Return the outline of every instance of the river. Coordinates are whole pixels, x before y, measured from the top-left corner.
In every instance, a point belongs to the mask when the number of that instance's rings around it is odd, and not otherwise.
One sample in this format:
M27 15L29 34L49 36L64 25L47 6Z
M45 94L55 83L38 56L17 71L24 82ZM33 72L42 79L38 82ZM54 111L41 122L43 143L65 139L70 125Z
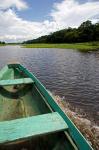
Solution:
M82 111L86 113L88 117L89 117L94 120L98 125L99 123L99 52L92 52L84 53L74 50L62 49L36 48L30 49L26 48L22 48L19 46L3 46L5 47L0 47L0 70L7 63L17 61L21 63L26 67L33 73L34 73L39 80L45 85L47 89L59 96L64 97L64 100L66 100L75 108L82 109Z

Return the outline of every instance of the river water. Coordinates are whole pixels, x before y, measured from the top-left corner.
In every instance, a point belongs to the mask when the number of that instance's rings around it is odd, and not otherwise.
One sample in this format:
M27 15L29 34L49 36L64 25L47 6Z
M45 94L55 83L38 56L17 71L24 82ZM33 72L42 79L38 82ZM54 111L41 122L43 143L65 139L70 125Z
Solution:
M47 49L40 48L36 48L30 49L26 48L22 48L19 46L7 46L3 47L0 47L0 70L7 63L17 61L21 63L26 67L45 85L47 89L59 96L64 97L64 100L67 100L74 108L78 108L82 109L82 111L86 113L88 117L92 118L98 125L99 123L99 52L93 52L83 53L75 50L61 49L53 49L45 48Z

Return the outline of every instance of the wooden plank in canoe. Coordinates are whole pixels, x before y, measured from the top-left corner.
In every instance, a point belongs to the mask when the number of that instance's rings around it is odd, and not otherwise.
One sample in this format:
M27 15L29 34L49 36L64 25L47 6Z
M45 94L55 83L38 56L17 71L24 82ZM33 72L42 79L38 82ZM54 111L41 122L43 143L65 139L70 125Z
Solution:
M66 130L68 127L66 123L62 118L57 112L53 112L55 113L50 113L42 115L35 116L31 117L18 119L9 121L1 122L0 123L0 143L14 142L12 141L14 141L23 139L35 136L40 135L51 133L57 132L60 131Z
M8 80L1 80L0 82L0 86L9 86L13 85L26 84L30 84L35 82L30 78L20 78L22 79L18 79Z

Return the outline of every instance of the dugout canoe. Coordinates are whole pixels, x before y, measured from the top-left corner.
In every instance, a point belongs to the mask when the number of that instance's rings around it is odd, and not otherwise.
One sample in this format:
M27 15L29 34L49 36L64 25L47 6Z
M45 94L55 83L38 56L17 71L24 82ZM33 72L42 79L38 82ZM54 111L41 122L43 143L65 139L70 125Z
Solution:
M62 110L54 100L54 99L49 93L46 88L42 85L38 79L23 66L20 64L7 64L0 72L0 150L92 150L92 148L88 142L83 136L70 119Z

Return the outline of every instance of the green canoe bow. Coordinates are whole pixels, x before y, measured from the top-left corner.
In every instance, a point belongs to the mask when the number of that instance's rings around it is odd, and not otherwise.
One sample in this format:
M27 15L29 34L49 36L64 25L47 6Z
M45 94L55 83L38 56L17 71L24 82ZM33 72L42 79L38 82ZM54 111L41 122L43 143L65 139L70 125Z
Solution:
M3 68L0 72L0 150L20 150L24 149L29 150L35 149L33 150L93 150L89 143L88 142L83 136L67 115L66 115L54 100L47 90L40 82L37 78L24 67L20 64L9 64Z

